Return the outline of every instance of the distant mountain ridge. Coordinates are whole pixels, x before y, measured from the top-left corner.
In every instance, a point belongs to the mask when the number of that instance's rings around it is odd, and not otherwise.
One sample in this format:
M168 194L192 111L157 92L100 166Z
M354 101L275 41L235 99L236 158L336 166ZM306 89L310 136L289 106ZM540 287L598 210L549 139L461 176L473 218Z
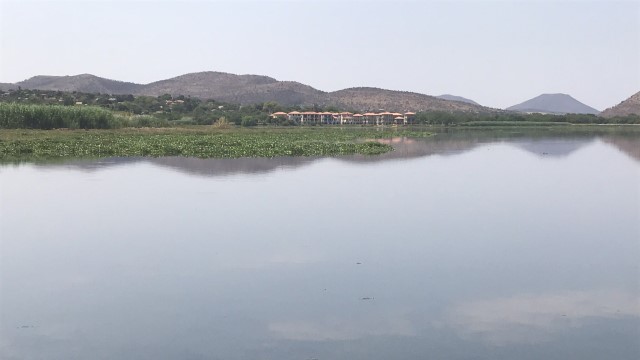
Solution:
M14 84L10 83L0 83L0 90L3 91L11 90L12 89L16 89L18 86Z
M331 106L358 111L372 111L382 109L389 111L438 111L483 113L499 111L473 103L447 100L423 94L374 88L352 88L331 92L325 92L304 84L292 81L279 81L271 77L259 75L238 75L220 72L207 71L187 74L146 84L138 84L107 79L89 74L69 76L38 76L13 84L4 84L8 86L19 86L26 89L73 91L93 93L124 94L157 96L165 94L193 96L204 99L213 99L230 103L249 104L265 102L276 102L282 105L308 105Z
M468 103L476 105L481 105L476 102L470 99L459 96L447 94L443 94L435 97L446 100L455 101L459 101Z
M81 74L72 76L53 76L39 75L17 83L14 85L27 89L51 90L58 91L76 91L90 93L129 94L132 94L138 91L144 85L107 79L89 74Z
M571 113L580 114L592 114L596 115L600 113L598 110L591 107L580 102L569 95L559 93L557 94L543 94L521 103L507 108L506 110L521 112L532 113L563 114Z
M623 101L619 104L605 110L600 115L604 117L626 116L634 114L636 115L640 115L640 91Z

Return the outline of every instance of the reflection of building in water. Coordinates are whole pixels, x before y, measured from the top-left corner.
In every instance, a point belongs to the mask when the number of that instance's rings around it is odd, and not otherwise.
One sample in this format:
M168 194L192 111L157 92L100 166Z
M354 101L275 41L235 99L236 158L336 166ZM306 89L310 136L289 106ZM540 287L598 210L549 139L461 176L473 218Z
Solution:
M271 114L272 118L276 119L280 118L289 120L301 124L347 124L370 125L389 125L393 124L400 125L415 124L415 112L395 113L388 112L374 113L355 114L348 112L331 113L329 112L303 112L293 111L288 113L282 112L278 112Z
M376 141L384 144L391 145L394 149L393 151L383 154L375 156L361 155L354 155L341 158L351 162L372 162L388 160L408 159L434 155L445 155L462 153L470 150L485 142L475 139L465 138L457 139L453 139L445 137L433 136L426 139L419 139L404 137L399 137L383 139L377 139Z

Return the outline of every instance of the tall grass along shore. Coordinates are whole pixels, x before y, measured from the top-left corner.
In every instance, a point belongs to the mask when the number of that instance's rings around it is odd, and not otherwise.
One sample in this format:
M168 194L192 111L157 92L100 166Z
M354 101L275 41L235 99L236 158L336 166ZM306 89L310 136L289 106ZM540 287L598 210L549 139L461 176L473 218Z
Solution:
M40 129L45 130L66 128L67 129L113 129L125 127L163 127L168 126L168 121L148 115L137 115L121 114L96 106L78 106L46 105L11 103L0 103L0 129Z
M51 129L58 128L81 129L108 129L118 127L117 119L113 112L99 107L89 106L36 105L29 104L7 103L0 103L0 128L7 129Z

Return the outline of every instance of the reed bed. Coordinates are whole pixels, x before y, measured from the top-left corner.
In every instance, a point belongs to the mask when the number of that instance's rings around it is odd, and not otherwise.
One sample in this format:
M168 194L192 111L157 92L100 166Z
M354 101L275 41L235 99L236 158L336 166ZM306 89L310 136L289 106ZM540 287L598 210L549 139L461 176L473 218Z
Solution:
M108 110L99 107L89 106L34 105L35 104L0 103L0 129L55 129L59 128L78 129L111 129L123 126L123 119L116 116Z

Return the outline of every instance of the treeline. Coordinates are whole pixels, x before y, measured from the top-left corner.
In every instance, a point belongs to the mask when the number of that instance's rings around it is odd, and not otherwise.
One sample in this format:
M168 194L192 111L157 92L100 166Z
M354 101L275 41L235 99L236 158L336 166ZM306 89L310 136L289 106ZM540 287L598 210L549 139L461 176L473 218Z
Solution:
M302 107L298 106L282 106L273 102L268 102L251 105L243 105L221 102L212 99L206 100L185 96L172 96L168 94L155 97L147 96L100 94L39 90L19 89L5 92L0 96L0 103L11 103L35 105L68 106L76 108L95 107L111 110L114 114L136 119L136 123L140 123L141 119L149 123L149 116L157 119L155 123L162 126L177 125L211 125L222 119L230 123L240 126L271 125L290 126L298 124L286 119L274 119L270 116L273 112L282 111L331 111L336 112L341 110L334 107L321 108L317 106ZM116 120L114 127L120 126Z
M295 125L295 123L280 119L271 119L270 114L277 111L303 111L319 109L315 107L279 106L281 105L269 102L252 105L243 105L221 102L212 99L206 100L185 96L172 96L168 94L155 97L149 96L119 95L22 89L6 91L0 95L0 102L36 105L50 105L84 107L99 107L126 116L147 115L174 125L187 125L192 124L207 125L212 124L223 118L232 124L248 126L267 124L286 125Z
M271 125L292 126L298 124L285 118L272 118L270 114L280 111L288 112L295 111L338 112L343 111L364 112L360 109L340 109L335 107L309 106L283 106L273 102L268 102L251 105L243 105L220 102L215 100L202 100L195 97L163 95L155 97L150 96L119 95L19 89L1 93L0 99L0 128L114 128L128 126L147 126L152 127L186 125L211 125L221 120L239 126ZM442 125L449 126L463 125L472 126L568 124L640 124L640 116L634 115L623 117L605 118L593 115L583 114L550 115L546 114L523 114L511 112L487 113L456 113L436 111L417 112L415 119L416 124ZM36 107L23 107L30 104Z

